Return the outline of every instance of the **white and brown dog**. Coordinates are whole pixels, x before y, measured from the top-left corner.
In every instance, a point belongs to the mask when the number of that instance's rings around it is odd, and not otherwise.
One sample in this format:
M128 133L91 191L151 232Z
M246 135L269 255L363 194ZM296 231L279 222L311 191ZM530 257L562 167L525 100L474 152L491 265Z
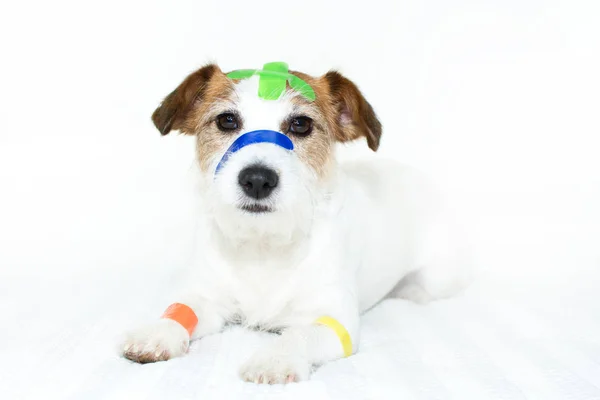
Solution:
M219 331L231 321L281 332L273 344L252 356L239 371L244 380L260 383L282 383L308 379L312 366L345 356L344 345L351 343L350 353L358 350L361 314L387 296L407 298L421 302L450 295L467 284L469 272L455 232L418 174L398 164L375 159L337 164L334 150L336 143L365 138L372 151L378 150L382 128L372 108L352 82L336 71L317 78L298 72L289 73L312 88L312 98L288 83L280 95L266 99L260 95L260 73L246 79L231 78L215 65L208 65L191 74L163 101L151 118L163 136L174 130L196 136L204 213L201 251L203 260L190 267L189 289L173 300L191 307L198 321L191 334L179 323L167 317L129 333L122 348L125 358L143 363L167 360L185 354L190 341ZM233 149L235 142L249 132L266 131L285 137L273 140L252 140ZM323 315L333 318L338 325L315 323Z

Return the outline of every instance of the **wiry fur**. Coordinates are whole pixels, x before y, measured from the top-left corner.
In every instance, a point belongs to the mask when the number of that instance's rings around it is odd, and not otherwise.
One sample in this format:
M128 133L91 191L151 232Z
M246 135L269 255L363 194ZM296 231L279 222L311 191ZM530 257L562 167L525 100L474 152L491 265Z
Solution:
M456 234L417 173L394 163L376 160L338 165L335 160L334 143L364 137L374 151L380 146L381 126L372 108L352 82L335 71L318 79L297 73L315 89L317 100L312 104L290 89L278 101L266 101L257 97L257 78L232 82L215 66L208 66L193 74L168 96L152 117L157 127L165 135L173 128L196 135L204 212L199 247L203 258L189 268L188 288L175 300L191 307L200 319L192 339L220 331L225 323L233 321L261 329L281 331L272 347L260 351L243 366L240 372L243 379L260 383L284 383L308 378L310 366L342 357L342 348L336 334L328 327L313 325L318 316L330 315L340 321L350 333L356 352L359 344L359 315L390 293L422 302L452 294L467 282L466 265ZM160 322L133 332L124 345L124 356L139 362L158 361L182 355L187 349L188 339L177 324ZM312 134L304 138L291 136L296 150L291 153L269 143L251 145L235 153L215 178L214 171L219 159L236 137L251 130L268 129L286 132L289 119L299 115L310 116L315 123ZM246 197L238 184L237 176L243 168L256 164L264 165L278 172L280 182L271 196L260 201ZM235 112L240 121L240 130L231 134L220 131L215 124L216 116L224 112ZM240 208L254 202L270 208L271 212L253 214Z

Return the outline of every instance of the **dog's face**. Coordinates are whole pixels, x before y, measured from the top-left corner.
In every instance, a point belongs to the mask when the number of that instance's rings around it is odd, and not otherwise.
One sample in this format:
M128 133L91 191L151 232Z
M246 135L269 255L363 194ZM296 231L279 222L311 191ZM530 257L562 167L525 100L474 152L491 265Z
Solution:
M202 172L207 203L219 224L233 233L242 234L249 225L255 231L273 232L311 218L314 208L324 195L335 165L333 151L334 142L343 142L365 137L370 148L377 151L381 134L381 126L372 108L352 82L336 72L330 72L317 79L298 72L292 72L311 86L316 94L315 101L310 101L289 86L277 100L265 100L258 96L259 76L238 80L229 79L216 65L208 65L191 74L165 99L152 116L153 121L163 136L174 130L196 136L198 161ZM216 174L217 166L233 142L242 135L255 130L268 130L281 132L291 139L295 150L289 151L272 143L257 143L243 148L231 155Z

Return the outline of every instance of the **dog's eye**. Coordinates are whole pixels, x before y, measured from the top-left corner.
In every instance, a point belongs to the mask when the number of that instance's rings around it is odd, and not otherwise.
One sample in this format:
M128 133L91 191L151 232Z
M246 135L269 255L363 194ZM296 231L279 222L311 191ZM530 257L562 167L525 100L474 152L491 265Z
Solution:
M306 136L310 134L312 130L312 120L307 117L296 117L291 120L289 132L301 136Z
M217 124L220 129L224 131L230 131L238 129L239 126L237 117L234 114L230 113L224 113L226 114L222 114L217 117Z

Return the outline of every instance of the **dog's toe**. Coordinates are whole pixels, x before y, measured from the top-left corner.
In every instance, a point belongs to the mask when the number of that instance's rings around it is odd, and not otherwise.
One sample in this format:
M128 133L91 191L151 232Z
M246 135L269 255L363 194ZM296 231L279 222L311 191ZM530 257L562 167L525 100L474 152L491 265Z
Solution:
M132 361L142 364L150 363L169 360L171 357L170 353L166 350L162 349L157 349L154 351L136 351L130 350L123 353L124 357Z
M262 384L283 384L297 382L308 379L310 371L310 366L307 360L301 357L297 357L286 355L270 355L266 353L257 353L244 364L240 371L241 378L247 382Z

